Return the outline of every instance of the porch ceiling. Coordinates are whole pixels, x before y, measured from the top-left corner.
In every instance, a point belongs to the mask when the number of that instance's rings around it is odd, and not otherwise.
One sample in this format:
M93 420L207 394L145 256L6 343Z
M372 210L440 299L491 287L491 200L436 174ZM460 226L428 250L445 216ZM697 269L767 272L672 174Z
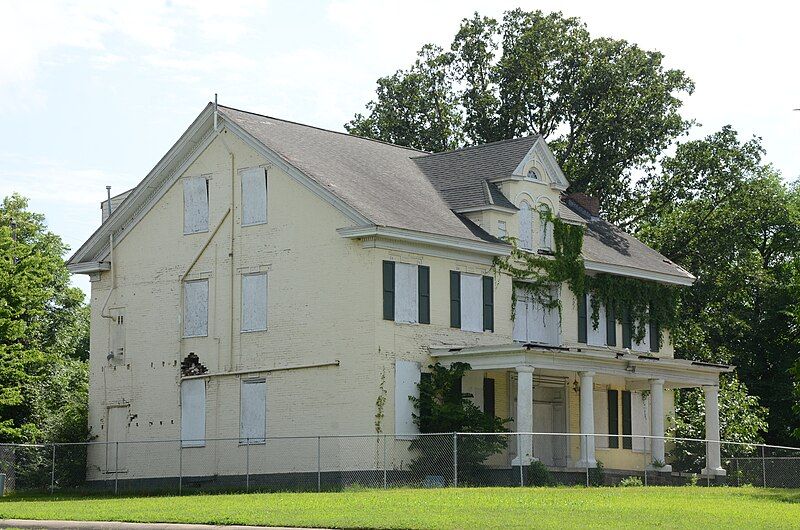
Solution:
M631 351L606 348L595 349L590 346L572 347L550 347L534 344L511 343L503 345L464 347L429 347L430 356L444 364L455 362L468 362L475 370L513 369L524 366L542 369L572 372L593 372L600 374L624 377L630 381L639 379L644 386L649 379L663 379L667 386L675 388L718 384L719 373L732 372L733 366L702 363L688 360L658 357Z

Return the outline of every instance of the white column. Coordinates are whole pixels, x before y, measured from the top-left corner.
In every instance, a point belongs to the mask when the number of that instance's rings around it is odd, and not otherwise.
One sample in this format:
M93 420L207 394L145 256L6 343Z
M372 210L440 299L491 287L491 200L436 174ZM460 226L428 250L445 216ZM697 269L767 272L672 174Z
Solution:
M705 397L705 421L706 431L705 438L710 441L706 443L706 467L703 472L706 475L726 475L726 470L722 468L721 463L720 446L719 442L720 438L720 429L718 403L718 393L719 387L716 385L703 386Z
M517 395L516 428L517 432L523 432L528 433L533 432L533 374L534 368L527 366L521 366L516 368L517 374ZM533 459L533 439L531 435L519 435L517 442L517 457L513 460L512 465L516 466L523 465L529 465Z
M580 380L580 430L581 434L595 434L594 417L594 406L593 402L594 386L593 379L595 372L579 372ZM580 467L588 467L593 468L597 466L595 455L595 436L581 436L581 458L577 465Z
M654 438L651 440L652 462L658 462L665 463L665 442L663 438L665 433L664 422L664 379L650 379L650 386L651 416L651 434ZM657 469L660 471L672 471L671 465L665 465Z

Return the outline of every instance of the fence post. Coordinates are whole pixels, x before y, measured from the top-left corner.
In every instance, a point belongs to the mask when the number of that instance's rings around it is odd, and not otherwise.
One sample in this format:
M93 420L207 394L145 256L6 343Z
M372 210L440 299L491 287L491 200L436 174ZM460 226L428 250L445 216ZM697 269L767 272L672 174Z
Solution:
M739 471L738 458L736 458L734 459L736 471L737 487L740 487L740 476Z
M766 488L767 487L766 478L765 457L765 446L761 444L761 448L762 470L762 486Z
M458 469L458 462L457 439L457 432L453 432L453 470L454 474L453 481L453 487L458 487L458 479L457 475Z
M386 447L387 441L385 433L383 436L383 488L386 489L387 487L387 466Z
M523 459L519 456L520 481L520 487L524 487ZM517 448L517 452L520 453L520 436L521 435L517 434L517 440L516 444Z
M707 468L708 466L709 444L709 443L706 439L705 446L706 462ZM707 487L710 487L710 478L711 474L710 469L707 473Z
M117 495L118 493L118 474L119 470L118 467L119 445L118 440L115 444L115 475L114 490L114 494Z
M182 480L183 476L182 469L182 446L183 448L182 440L180 440L179 443L179 495L182 495Z
M586 488L590 487L590 479L589 472L588 455L586 458L585 470ZM584 434L583 441L583 448L587 448L588 446L588 436Z
M648 461L646 447L646 438L643 437L643 450L644 468L643 466L644 472L644 486L648 486L648 474L647 476Z
M54 492L55 478L55 469L56 449L56 445L57 444L53 443L52 447L52 451L51 474L51 479L50 490L51 496Z
M249 464L250 462L249 455L250 439L248 436L245 441L246 441L246 492L249 492L250 486L250 471Z
M317 435L317 492L321 492L321 437Z

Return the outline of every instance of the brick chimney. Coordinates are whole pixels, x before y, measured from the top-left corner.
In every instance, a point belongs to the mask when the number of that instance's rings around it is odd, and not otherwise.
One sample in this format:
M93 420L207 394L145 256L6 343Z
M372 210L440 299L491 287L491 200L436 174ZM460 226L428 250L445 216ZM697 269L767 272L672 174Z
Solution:
M591 215L595 217L599 216L600 204L599 199L590 196L582 192L575 192L564 196L564 199L577 205Z

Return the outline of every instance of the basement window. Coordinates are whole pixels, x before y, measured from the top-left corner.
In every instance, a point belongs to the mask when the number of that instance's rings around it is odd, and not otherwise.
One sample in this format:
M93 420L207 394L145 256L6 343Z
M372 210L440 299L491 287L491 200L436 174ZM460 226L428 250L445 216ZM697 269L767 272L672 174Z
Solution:
M209 202L209 195L208 180L203 176L189 177L184 179L184 234L191 234L204 232L208 232Z

